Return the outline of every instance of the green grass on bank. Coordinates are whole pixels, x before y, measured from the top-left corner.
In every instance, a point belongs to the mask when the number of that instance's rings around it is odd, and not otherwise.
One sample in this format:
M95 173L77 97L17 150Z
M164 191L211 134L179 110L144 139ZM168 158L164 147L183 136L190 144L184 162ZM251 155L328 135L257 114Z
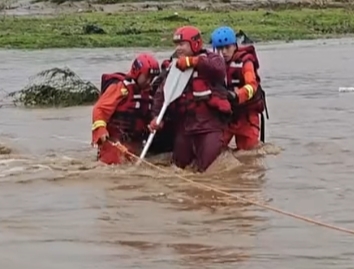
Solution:
M145 0L91 0L91 3L104 4L112 4L129 3L140 3L147 1ZM67 2L67 0L33 0L34 3L43 2L49 2L57 4L61 4L65 2ZM164 3L174 1L172 0L159 0L156 2L159 2ZM84 0L69 0L72 2L81 2Z
M176 27L188 24L197 26L203 31L205 41L207 41L212 30L220 25L229 25L238 30L241 29L256 41L306 39L328 37L354 33L354 12L343 9L325 9L321 10L299 9L279 11L270 13L264 10L250 11L211 12L201 11L179 11L179 18L170 18L174 11L128 12L113 14L96 13L65 15L53 17L0 17L0 47L33 49L42 48L99 47L146 47L171 46L171 38ZM107 34L85 34L83 28L89 24L94 24L102 28Z
M305 1L300 3L300 6L310 6L309 5L321 7L336 3L350 4L351 0L312 0L305 2ZM146 2L146 0L85 0L91 2L89 3L106 4L110 4L131 3ZM299 5L294 2L288 2L288 3L273 1L274 2L270 1L262 4L268 5L279 6L277 5L284 6L299 6ZM32 1L35 2L49 2L59 4L61 4L69 0L34 0ZM230 0L214 0L213 3L231 3L234 1ZM175 0L156 0L153 2L164 3L171 2ZM263 5L260 3L254 2L254 5L259 6ZM82 0L70 0L72 2L80 2L84 0ZM208 2L208 0L200 0L197 2Z

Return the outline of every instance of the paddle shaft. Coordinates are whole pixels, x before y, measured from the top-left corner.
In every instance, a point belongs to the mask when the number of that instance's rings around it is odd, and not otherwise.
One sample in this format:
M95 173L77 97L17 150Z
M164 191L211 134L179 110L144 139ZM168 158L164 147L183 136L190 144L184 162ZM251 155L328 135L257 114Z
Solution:
M136 164L138 165L141 163L142 159L144 159L151 145L153 140L156 133L156 130L154 130L149 136L147 141L139 158L139 159ZM169 104L170 103L165 101L161 110L156 120L156 124L159 125L162 121L164 115L168 107Z
M169 104L181 96L185 88L190 80L191 76L194 73L193 69L189 69L182 72L176 67L176 63L177 59L173 59L172 61L170 70L165 83L163 91L164 91L164 102L161 110L157 118L156 124L160 124L167 109ZM156 131L153 131L149 136L148 140L145 145L138 161L137 164L140 164L142 159L144 158L154 138Z

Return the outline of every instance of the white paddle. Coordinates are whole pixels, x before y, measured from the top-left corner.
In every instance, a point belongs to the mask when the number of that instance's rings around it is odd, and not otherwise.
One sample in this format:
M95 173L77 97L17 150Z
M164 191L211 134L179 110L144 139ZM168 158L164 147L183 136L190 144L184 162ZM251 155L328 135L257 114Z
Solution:
M193 72L192 68L187 70L183 72L179 70L176 66L177 59L173 59L170 70L165 83L163 91L164 91L164 102L161 110L157 118L156 123L158 125L160 124L167 109L170 103L171 103L179 97L181 96ZM153 131L149 136L138 161L136 162L138 166L144 158L154 138L156 131Z

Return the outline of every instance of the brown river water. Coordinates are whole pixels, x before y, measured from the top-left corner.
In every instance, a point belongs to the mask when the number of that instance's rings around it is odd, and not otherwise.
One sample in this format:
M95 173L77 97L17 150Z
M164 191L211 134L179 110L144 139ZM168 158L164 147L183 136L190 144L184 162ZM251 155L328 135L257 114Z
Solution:
M212 170L203 175L196 175L167 166L163 172L144 166L138 168L131 166L116 168L100 166L94 161L95 151L90 145L91 107L59 109L35 109L29 110L4 106L0 110L0 142L14 151L9 155L0 155L0 268L7 269L34 268L39 269L140 268L163 269L187 268L308 269L354 269L354 236L311 224L260 208L229 199L221 195L194 187L174 175L181 175L251 200L262 202L289 211L349 229L354 229L354 177L354 142L351 134L354 130L353 93L339 93L338 87L354 87L354 39L301 42L287 44L258 45L264 89L268 92L270 119L267 123L267 144L260 150L233 156L229 154L223 155ZM99 84L100 73L127 69L135 53L131 50L110 49L21 51L0 50L0 88L8 92L17 90L26 85L29 77L44 69L67 66L84 78ZM167 56L169 52L157 52L159 59Z

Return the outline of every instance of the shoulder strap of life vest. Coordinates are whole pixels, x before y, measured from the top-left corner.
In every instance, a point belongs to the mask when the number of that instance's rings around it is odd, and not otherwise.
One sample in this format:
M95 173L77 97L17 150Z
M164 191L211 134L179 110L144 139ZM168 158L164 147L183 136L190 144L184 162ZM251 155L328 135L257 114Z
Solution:
M259 63L258 58L256 53L255 48L253 45L249 45L247 46L243 46L239 48L238 53L239 53L237 58L244 63L248 61L252 61L256 70L260 69L259 68Z
M126 74L121 72L115 72L117 73L107 74L103 74L101 77L101 95L104 93L111 84L116 83L122 81L124 81L126 77Z

